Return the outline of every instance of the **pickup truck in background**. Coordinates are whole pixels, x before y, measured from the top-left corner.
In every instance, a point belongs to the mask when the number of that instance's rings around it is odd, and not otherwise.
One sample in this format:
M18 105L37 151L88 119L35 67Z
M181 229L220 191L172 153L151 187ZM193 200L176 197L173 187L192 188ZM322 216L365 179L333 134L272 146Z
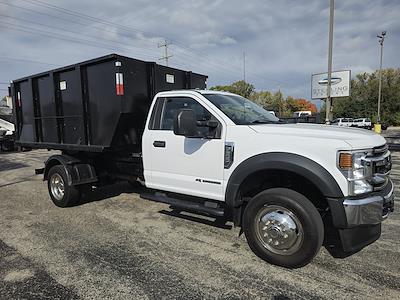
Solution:
M11 91L15 106L17 143L24 147L61 150L60 154L49 157L43 169L36 171L44 173L50 196L56 206L65 207L78 204L83 190L121 180L138 181L147 187L140 197L166 203L182 210L223 218L241 228L252 251L266 262L289 268L296 268L309 264L323 244L334 256L343 257L354 253L380 238L382 221L394 210L394 187L389 175L391 168L391 156L383 137L371 132L312 124L286 124L253 102L235 94L206 90L206 76L149 63L113 54L108 56L13 81Z

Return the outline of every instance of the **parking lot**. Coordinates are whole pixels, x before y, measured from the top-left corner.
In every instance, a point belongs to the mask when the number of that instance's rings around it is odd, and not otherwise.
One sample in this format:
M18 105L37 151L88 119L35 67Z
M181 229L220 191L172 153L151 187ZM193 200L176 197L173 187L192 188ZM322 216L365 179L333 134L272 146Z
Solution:
M231 299L263 298L276 299L316 298L341 299L345 298L358 299L377 298L400 299L400 214L398 209L384 222L382 236L377 242L347 259L333 259L324 248L310 265L300 269L288 270L270 265L257 258L250 250L243 236L238 237L239 230L210 218L172 211L169 206L140 199L137 192L124 183L96 191L93 195L85 197L85 203L75 207L63 209L55 207L49 199L46 183L42 181L42 175L34 175L34 168L41 167L50 152L40 150L28 152L0 154L0 299L13 298L41 299L48 298L66 299L83 298L99 299L103 298L124 299L130 298ZM394 152L392 176L396 185L400 185L400 152ZM397 189L397 206L400 195Z

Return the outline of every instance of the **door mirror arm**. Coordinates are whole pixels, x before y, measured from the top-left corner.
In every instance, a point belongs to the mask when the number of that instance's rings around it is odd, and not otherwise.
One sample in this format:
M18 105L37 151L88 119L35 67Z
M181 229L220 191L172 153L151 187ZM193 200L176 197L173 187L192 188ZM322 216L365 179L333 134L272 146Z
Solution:
M218 121L213 120L210 120L206 121L197 121L197 126L202 127L208 127L213 129L217 128L219 124Z

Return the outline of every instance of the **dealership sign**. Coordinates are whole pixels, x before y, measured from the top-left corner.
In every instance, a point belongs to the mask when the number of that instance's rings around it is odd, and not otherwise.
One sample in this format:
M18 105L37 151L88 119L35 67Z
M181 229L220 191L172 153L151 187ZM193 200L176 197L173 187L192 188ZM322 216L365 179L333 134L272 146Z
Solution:
M350 95L350 69L345 71L336 71L331 73L331 97L346 97ZM311 93L312 99L320 99L327 98L328 73L321 73L312 75L312 88Z

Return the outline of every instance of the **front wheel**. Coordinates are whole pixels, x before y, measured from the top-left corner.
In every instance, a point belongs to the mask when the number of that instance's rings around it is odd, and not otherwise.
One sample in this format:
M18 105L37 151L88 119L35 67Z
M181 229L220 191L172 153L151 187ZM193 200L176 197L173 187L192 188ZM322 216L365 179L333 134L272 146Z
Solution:
M57 165L50 168L48 175L48 190L51 198L54 204L59 207L68 207L73 206L79 202L80 198L80 191L74 186L68 184L68 180L66 171L63 165Z
M324 236L324 229L321 217L314 205L308 199L298 192L284 188L273 188L261 192L252 198L245 208L243 219L243 227L246 238L250 247L255 254L264 260L273 264L288 268L296 268L301 267L309 263L318 252L322 244Z

